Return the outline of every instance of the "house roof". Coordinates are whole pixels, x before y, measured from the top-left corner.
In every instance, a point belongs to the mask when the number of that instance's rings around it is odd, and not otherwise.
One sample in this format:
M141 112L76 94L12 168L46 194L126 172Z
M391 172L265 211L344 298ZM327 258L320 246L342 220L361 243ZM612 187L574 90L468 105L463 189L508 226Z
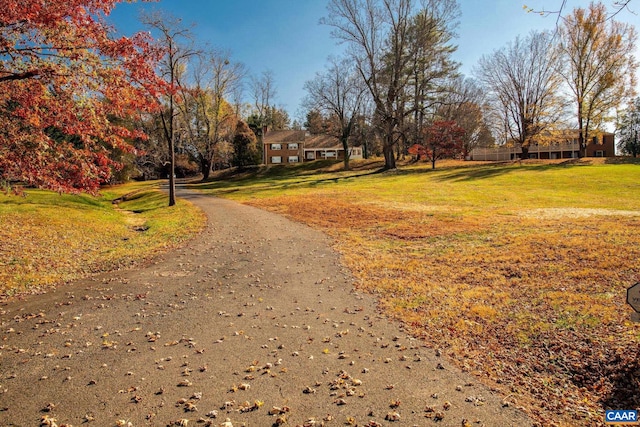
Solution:
M304 149L343 149L341 142L336 138L332 136L321 134L308 136L305 140Z
M305 140L305 131L287 130L278 130L274 131L268 131L263 138L263 142L266 144L278 143L301 142Z
M300 143L304 143L304 149L343 149L342 144L338 138L324 134L310 134L303 130L278 130L276 131L268 131L265 135L263 139L264 144L292 143L296 142Z

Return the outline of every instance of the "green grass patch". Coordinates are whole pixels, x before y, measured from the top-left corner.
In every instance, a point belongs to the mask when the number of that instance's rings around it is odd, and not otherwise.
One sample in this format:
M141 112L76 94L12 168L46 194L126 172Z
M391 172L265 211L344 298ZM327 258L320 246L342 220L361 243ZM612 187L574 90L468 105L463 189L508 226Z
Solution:
M311 169L305 164L293 166L281 166L257 170L248 175L228 176L195 187L208 193L242 201L286 195L327 194L333 195L344 192L340 197L354 199L365 193L367 202L402 203L435 206L454 206L458 209L486 209L499 210L504 214L512 213L512 208L567 207L621 209L636 209L640 202L640 164L635 163L621 164L546 163L470 164L454 163L453 167L444 161L442 166L433 171L423 164L406 166L398 171L379 172L377 163L366 163L374 168L342 171L334 165Z
M135 183L105 188L98 197L87 195L68 195L39 190L27 190L25 196L0 195L0 295L6 297L17 293L41 292L55 285L99 272L135 265L190 238L204 226L204 218L201 212L189 203L180 200L175 207L167 207L168 197L158 189L157 182ZM122 200L115 204L111 202L116 199Z

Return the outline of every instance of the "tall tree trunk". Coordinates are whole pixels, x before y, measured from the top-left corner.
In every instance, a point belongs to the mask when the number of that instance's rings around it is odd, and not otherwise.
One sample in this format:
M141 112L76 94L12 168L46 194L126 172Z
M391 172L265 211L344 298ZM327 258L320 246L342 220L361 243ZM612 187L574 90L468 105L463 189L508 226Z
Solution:
M582 113L583 115L583 109L582 102L578 102L578 128L579 132L578 141L578 157L581 158L586 156L586 140L585 142L586 137L584 127L583 118Z
M172 131L172 135L169 141L170 164L169 173L169 206L173 206L176 204L175 185L175 154L173 133Z
M169 131L168 146L170 157L169 187L169 207L176 205L175 184L175 124L174 103L174 99L172 94L170 100L170 110Z
M385 161L384 169L388 170L391 169L396 169L395 155L394 150L394 145L386 140L383 149L383 153ZM386 138L391 140L391 136Z
M162 123L164 135L167 143L169 158L169 169L168 173L169 187L169 201L168 206L173 206L176 204L175 193L175 155L174 140L175 136L174 127L174 110L173 97L170 95L168 117L165 117L165 113L163 111L160 115Z
M383 153L385 160L384 170L396 169L396 159L394 151L395 143L393 135L394 125L391 119L386 119L384 129Z
M350 155L348 147L348 135L346 138L343 134L343 136L341 139L342 144L344 152L344 170L346 171L350 169L349 163L350 157Z
M436 162L437 156L438 155L436 151L437 150L436 145L435 143L432 143L430 147L431 149L431 158L432 170L435 170L436 166Z
M200 156L200 160L201 172L203 176L203 181L204 181L209 179L212 166L212 162L202 156Z

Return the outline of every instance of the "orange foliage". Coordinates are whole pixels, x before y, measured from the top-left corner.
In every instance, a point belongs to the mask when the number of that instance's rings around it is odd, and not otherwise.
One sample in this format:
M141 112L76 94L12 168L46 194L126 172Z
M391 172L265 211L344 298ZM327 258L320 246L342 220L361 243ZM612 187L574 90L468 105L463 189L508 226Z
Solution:
M160 91L153 67L160 54L151 47L149 37L143 34L113 39L110 35L111 29L104 19L120 0L92 0L52 1L28 0L19 2L2 0L0 6L0 133L0 180L19 180L34 185L59 191L95 191L99 185L110 177L112 169L119 166L109 156L111 150L134 151L127 139L143 137L142 133L111 122L112 117L125 118L141 110L152 108L155 104L148 95Z

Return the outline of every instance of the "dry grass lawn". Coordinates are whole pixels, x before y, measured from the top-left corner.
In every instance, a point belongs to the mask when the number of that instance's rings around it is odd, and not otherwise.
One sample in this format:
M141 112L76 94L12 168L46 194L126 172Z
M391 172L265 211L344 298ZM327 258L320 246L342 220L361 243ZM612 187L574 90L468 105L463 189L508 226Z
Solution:
M26 190L26 197L0 194L0 293L0 299L17 294L41 292L59 284L95 273L133 266L160 252L171 248L194 235L204 224L202 213L193 206L182 201L172 209L167 208L168 198L151 183L134 183L105 189L99 197L84 195L65 195L39 190ZM112 204L112 200L123 197L123 201L117 205Z

